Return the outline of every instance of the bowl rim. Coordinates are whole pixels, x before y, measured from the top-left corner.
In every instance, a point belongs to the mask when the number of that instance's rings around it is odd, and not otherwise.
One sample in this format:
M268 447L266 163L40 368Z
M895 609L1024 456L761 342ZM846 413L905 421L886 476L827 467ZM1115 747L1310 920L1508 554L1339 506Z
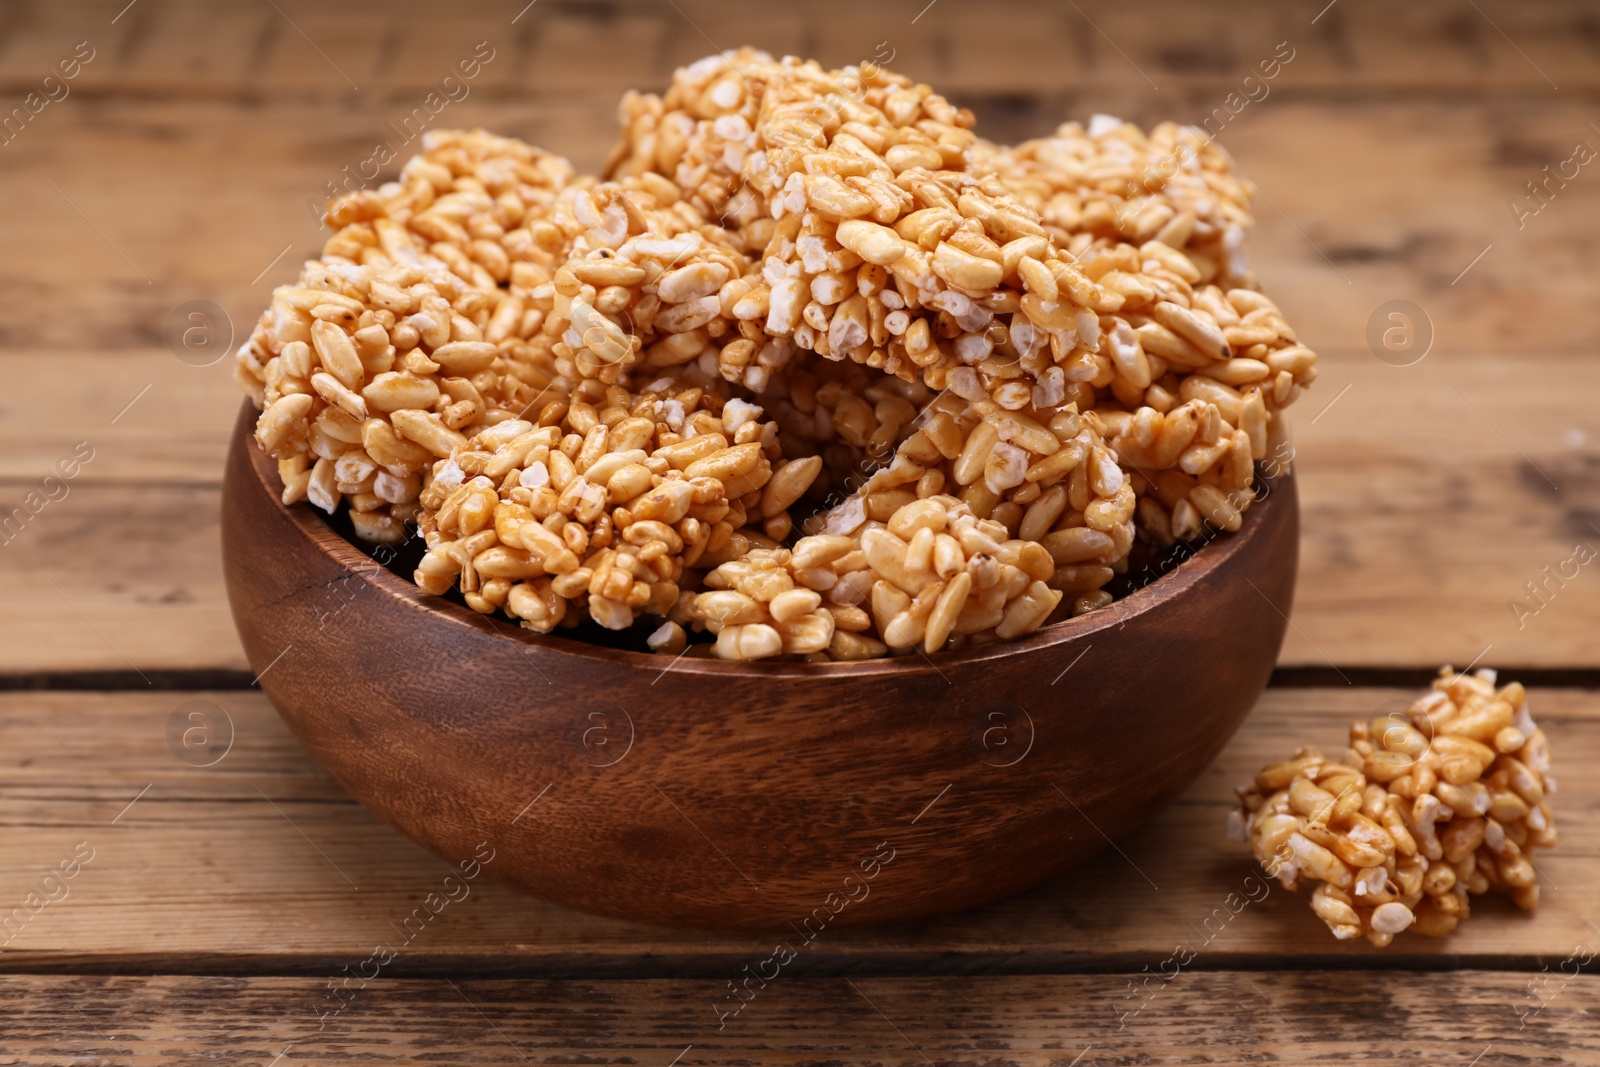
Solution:
M248 397L243 402L231 447L243 449L251 476L246 491L264 494L311 548L377 592L407 608L457 626L462 626L520 643L528 654L537 651L615 666L659 672L657 680L669 672L716 677L748 676L766 678L859 679L943 674L940 666L965 667L1070 644L1122 626L1188 593L1232 558L1249 550L1273 510L1284 506L1282 489L1295 485L1292 468L1270 478L1256 470L1257 500L1245 513L1240 531L1221 532L1145 586L1103 608L1044 627L1025 638L932 654L905 655L848 663L734 661L680 654L670 659L657 653L612 648L554 634L540 634L430 594L386 568L331 526L325 517L310 505L284 505L274 461L254 440L255 406ZM1262 594L1275 611L1283 611Z

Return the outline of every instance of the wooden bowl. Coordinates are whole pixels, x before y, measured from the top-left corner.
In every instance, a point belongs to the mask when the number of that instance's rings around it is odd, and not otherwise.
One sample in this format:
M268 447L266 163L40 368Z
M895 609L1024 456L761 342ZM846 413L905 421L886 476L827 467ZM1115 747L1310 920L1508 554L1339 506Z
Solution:
M352 796L401 831L453 863L490 852L486 875L572 908L638 920L696 926L814 931L828 925L887 921L950 912L1019 892L1090 858L1184 789L1229 740L1266 685L1284 635L1297 566L1298 510L1292 478L1276 479L1236 533L1221 535L1175 569L1111 606L1007 644L857 664L739 663L650 655L532 633L423 592L379 566L308 506L283 507L274 464L251 441L255 412L246 404L232 441L222 502L226 581L239 634L262 687L304 746Z

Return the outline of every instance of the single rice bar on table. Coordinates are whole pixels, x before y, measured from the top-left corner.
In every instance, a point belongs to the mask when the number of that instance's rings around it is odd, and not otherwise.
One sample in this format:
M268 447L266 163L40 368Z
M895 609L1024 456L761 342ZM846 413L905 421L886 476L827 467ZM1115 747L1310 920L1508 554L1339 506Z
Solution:
M1239 794L1243 808L1230 813L1230 831L1249 842L1257 860L1289 890L1313 883L1312 908L1339 939L1363 937L1382 947L1407 928L1432 937L1448 934L1469 916L1469 895L1495 890L1509 895L1520 909L1534 910L1539 903L1538 871L1529 855L1534 849L1555 847L1557 836L1549 799L1554 792L1548 739L1531 717L1522 684L1496 685L1495 671L1458 674L1446 667L1427 694L1400 712L1350 726L1350 750L1337 761L1304 747L1290 761L1266 767Z

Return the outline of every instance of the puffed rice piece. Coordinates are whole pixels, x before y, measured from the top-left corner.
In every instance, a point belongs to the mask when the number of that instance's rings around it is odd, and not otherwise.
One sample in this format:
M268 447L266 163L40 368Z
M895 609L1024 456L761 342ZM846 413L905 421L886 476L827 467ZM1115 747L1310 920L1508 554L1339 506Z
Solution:
M476 132L430 131L424 138L425 152L406 163L401 181L346 196L329 205L326 220L337 228L319 260L308 261L295 285L280 286L236 359L236 377L262 410L255 437L262 448L279 460L288 503L306 499L330 514L346 501L357 536L369 541L396 542L406 538L405 523L415 518L427 468L462 447L470 435L515 415L556 380L555 363L526 342L546 313L516 284L525 269L538 274L553 261L527 235L572 173L565 161L509 139Z
M1047 584L1057 570L1050 554L1040 543L1010 538L1002 524L979 518L957 497L935 495L904 503L885 522L869 521L848 534L824 533L802 537L792 549L756 549L709 572L704 581L707 591L681 600L676 620L718 635L714 653L726 659L755 659L783 654L816 655L825 652L833 660L857 660L915 649L927 653L964 644L1013 639L1035 631L1054 611L1065 594Z
M1266 767L1238 793L1243 807L1230 814L1230 830L1248 840L1258 861L1289 890L1316 882L1311 905L1338 939L1363 937L1382 948L1405 928L1431 937L1449 934L1469 915L1469 893L1504 892L1524 911L1538 908L1537 870L1528 856L1533 849L1555 847L1557 838L1549 797L1555 790L1546 735L1534 724L1521 683L1498 686L1492 669L1459 675L1446 666L1428 693L1405 712L1354 723L1350 729L1351 748L1342 761L1330 760L1311 747L1299 750L1290 761Z
M986 146L1003 178L1036 210L1054 238L1075 257L1084 274L1123 297L1118 313L1101 317L1102 344L1115 374L1107 384L1116 402L1098 413L1123 462L1136 473L1144 536L1159 547L1197 537L1207 528L1235 530L1252 500L1252 463L1274 457L1277 470L1287 467L1281 413L1315 378L1315 354L1298 342L1274 303L1256 291L1245 257L1252 191L1236 174L1230 155L1200 130L1165 123L1145 134L1134 125L1106 119L1092 135L1076 123L1065 124L1052 136L1009 148Z
M1053 562L1052 573L1044 579L1048 587L1070 595L1065 608L1076 616L1109 602L1097 592L1123 570L1135 538L1133 486L1091 420L1081 417L1072 404L1044 411L1028 407L1008 411L985 399L970 403L946 394L930 405L889 463L870 477L856 497L811 520L806 528L847 535L870 521L884 522L913 500L955 494L976 518L994 521L1008 537L1042 545Z
M1254 287L1244 250L1253 224L1250 187L1238 177L1231 155L1209 134L1195 127L1162 122L1146 133L1133 124L1102 117L1091 134L1078 122L1065 123L1051 136L1026 141L1014 147L983 145L1001 178L1039 214L1044 225L1065 248L1077 234L1089 234L1138 246L1155 239L1184 253L1199 271L1203 281L1231 287Z
M920 84L870 65L828 71L813 63L746 50L681 68L664 99L632 94L623 102L624 142L611 163L611 174L658 173L673 179L762 258L760 276L741 299L767 335L829 359L851 361L941 390L959 367L978 374L986 387L1001 388L1020 358L1035 377L1051 363L1086 362L1095 350L1095 313L1119 307L1122 299L1088 279L1053 245L1037 216L988 169L971 130L973 117ZM1075 383L1076 399L1087 409L1093 398Z
M768 368L787 360L787 353L762 350L788 344L768 338L752 325L744 330L732 311L743 282L758 270L757 263L741 251L735 238L721 227L708 222L669 180L653 173L641 177L572 188L559 200L551 219L569 243L568 259L555 271L553 306L544 326L559 368L570 378L596 377L611 383L628 370L660 374L691 363L758 392L766 387Z
M570 401L553 401L533 420L507 420L482 431L448 459L438 461L421 500L427 553L417 567L415 582L437 596L458 586L470 607L487 615L499 611L542 633L589 618L612 631L629 628L639 615L667 616L677 602L686 567L708 567L749 551L750 535L738 532L774 491L798 498L821 467L820 458L778 464L777 424L762 420L760 409L707 389L668 378L650 383L636 393L589 378L575 385Z
M892 459L895 449L912 433L936 395L920 382L908 382L856 364L807 359L790 364L775 378L770 389L761 398L779 425L785 456L822 455L824 468L813 485L813 496L836 503L859 491L874 472Z
M1186 292L1177 288L1168 295L1189 301L1188 311L1173 299L1146 308L1152 317L1125 311L1106 323L1106 343L1117 371L1111 387L1116 402L1104 402L1093 414L1123 463L1135 476L1143 535L1158 547L1195 538L1207 529L1238 530L1241 516L1254 499L1254 464L1266 461L1275 474L1286 471L1291 454L1282 413L1316 377L1315 354L1299 343L1274 304L1260 293L1246 289L1221 290L1210 286ZM1215 332L1226 358L1217 359L1158 321L1163 319L1203 342L1206 332ZM1147 342L1164 354L1147 351Z

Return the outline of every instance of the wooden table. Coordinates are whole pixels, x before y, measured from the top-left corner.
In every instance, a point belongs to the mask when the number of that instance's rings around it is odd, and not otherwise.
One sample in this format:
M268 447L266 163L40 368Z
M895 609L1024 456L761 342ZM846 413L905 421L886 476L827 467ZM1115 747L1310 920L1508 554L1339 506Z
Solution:
M767 5L710 0L480 0L454 5L16 1L0 7L0 100L16 106L59 61L93 53L67 88L0 146L5 303L0 322L0 502L8 514L81 441L94 457L21 528L0 534L0 915L28 914L0 937L0 1064L230 1063L1041 1064L1322 1061L1449 1064L1600 1063L1600 977L1570 973L1600 945L1600 711L1600 577L1589 566L1535 603L1524 588L1600 537L1600 302L1595 301L1600 175L1590 166L1531 201L1524 186L1600 140L1600 22L1579 2L1483 0L1414 5L1355 0L1199 4L950 0ZM174 308L213 300L242 336L267 298L321 242L309 205L484 40L494 57L436 125L481 124L599 164L624 87L663 85L675 64L744 41L842 64L882 56L974 108L987 135L1010 141L1101 110L1143 121L1211 115L1283 41L1295 58L1220 134L1261 190L1255 259L1264 282L1322 358L1322 380L1294 413L1306 528L1299 596L1275 683L1231 746L1185 797L1115 851L1026 897L912 927L830 932L720 1029L714 1007L770 945L763 937L630 926L561 910L479 883L332 1015L333 993L440 883L445 867L358 808L307 758L254 687L227 612L218 553L218 477L236 401L226 361L199 367L175 359L164 335ZM1303 900L1277 890L1233 916L1223 905L1256 868L1221 832L1232 785L1302 742L1338 747L1347 722L1415 689L1444 663L1485 663L1526 681L1556 747L1562 846L1543 860L1545 905L1535 918L1490 899L1446 942L1406 935L1386 951L1332 941ZM1412 300L1431 322L1432 347L1420 362L1375 358L1368 323L1389 300ZM168 732L196 709L232 726L232 751L206 768L178 758ZM1174 977L1146 981L1183 945L1196 957Z

